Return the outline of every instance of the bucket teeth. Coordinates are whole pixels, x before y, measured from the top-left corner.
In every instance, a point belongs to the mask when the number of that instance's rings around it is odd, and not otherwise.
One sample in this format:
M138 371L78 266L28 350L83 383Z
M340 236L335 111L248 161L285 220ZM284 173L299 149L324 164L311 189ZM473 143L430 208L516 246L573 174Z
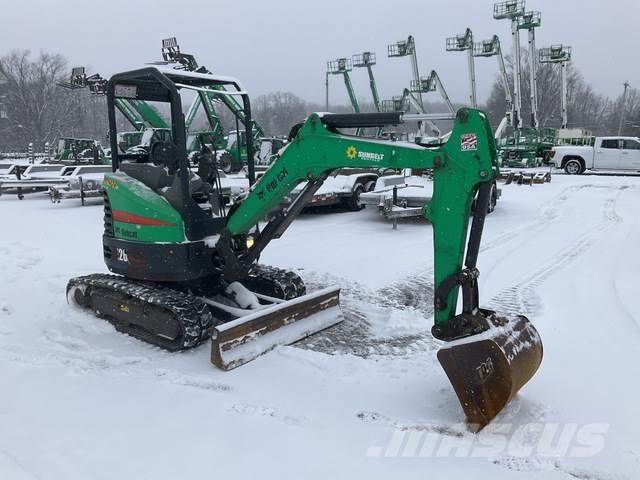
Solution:
M485 332L467 337L451 342L437 353L438 358L454 389L466 416L470 431L476 432L484 428L531 378L536 372L542 360L543 350L541 339L536 329L525 316L508 316L489 311L483 310L490 326Z

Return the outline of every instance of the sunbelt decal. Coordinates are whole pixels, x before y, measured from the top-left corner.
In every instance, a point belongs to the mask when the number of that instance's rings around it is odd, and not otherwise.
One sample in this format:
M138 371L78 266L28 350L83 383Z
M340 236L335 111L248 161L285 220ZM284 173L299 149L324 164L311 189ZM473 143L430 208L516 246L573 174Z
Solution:
M347 148L345 153L347 157L352 160L356 158L367 161L372 161L379 162L384 160L384 154L380 153L368 152L362 151L358 151L355 146L352 145Z

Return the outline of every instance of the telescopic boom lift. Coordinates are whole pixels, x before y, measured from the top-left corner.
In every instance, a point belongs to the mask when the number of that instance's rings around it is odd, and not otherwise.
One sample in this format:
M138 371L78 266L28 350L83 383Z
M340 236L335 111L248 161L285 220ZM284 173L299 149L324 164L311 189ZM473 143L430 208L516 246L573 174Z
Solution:
M161 128L168 129L169 127L159 114L151 107L146 102L135 99L125 98L117 98L116 107L137 131L142 131L148 128ZM85 67L76 67L72 69L70 81L60 83L61 86L72 90L79 89L88 88L91 93L95 95L106 95L106 86L108 81L96 73L88 76Z
M508 0L500 2L494 4L494 10L493 15L494 19L507 19L511 20L512 47L512 51L514 70L513 88L514 100L514 114L512 120L513 127L517 129L522 126L521 111L522 106L521 97L521 62L520 39L518 24L520 16L524 15L525 5L524 0Z
M506 114L495 133L495 138L500 138L506 127L513 125L514 111L514 102L510 87L499 37L495 35L490 39L475 43L473 54L477 57L487 57L496 56L499 68L507 106L507 110Z
M411 77L410 84L419 85L420 81L420 78L415 41L414 37L410 35L407 39L398 41L387 46L387 53L389 58L397 58L409 56L411 64ZM420 107L418 110L419 113L425 113L423 100L421 92L417 92L417 97L416 99ZM425 136L425 122L420 121L418 124L418 136L421 138ZM435 125L431 122L430 127L435 135L439 136L439 129L434 129Z
M528 31L530 87L531 127L538 129L539 125L537 114L538 101L537 82L537 70L538 58L535 41L535 29L541 26L541 12L537 11L529 11L518 17L518 29Z
M568 121L567 105L568 89L568 78L567 74L568 64L571 60L572 48L569 46L559 44L557 45L553 45L547 48L543 48L539 50L539 59L540 63L559 63L561 66L561 80L562 84L561 105L561 129L566 129Z
M376 53L368 51L358 54L352 56L352 66L358 68L366 68L368 73L369 83L373 101L376 112L381 112L382 110L381 104L376 84L372 67L376 64ZM378 137L382 135L384 129L380 128L376 131Z
M327 62L327 73L334 75L341 75L343 78L350 101L350 102L355 113L360 113L360 107L357 100L350 77L350 73L353 67L351 59L343 57L333 60ZM360 129L356 129L356 135L362 135L362 130Z
M477 108L476 87L475 65L473 52L474 46L473 34L470 28L467 28L465 33L450 37L446 39L446 51L467 51L470 88L470 104L472 108Z

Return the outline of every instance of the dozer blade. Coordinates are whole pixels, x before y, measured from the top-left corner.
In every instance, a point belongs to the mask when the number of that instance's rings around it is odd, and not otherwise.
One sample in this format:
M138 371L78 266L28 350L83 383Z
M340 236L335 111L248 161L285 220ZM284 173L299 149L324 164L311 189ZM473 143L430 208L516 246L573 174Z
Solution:
M268 307L213 328L212 337L211 362L220 369L227 371L244 364L280 345L288 345L343 321L339 306L339 298L340 288L331 287Z
M477 433L492 420L514 396L522 386L530 380L537 370L542 360L543 350L541 339L537 331L525 316L507 316L483 309L489 324L489 329L481 333L453 341L438 352L437 356L455 391L467 418L469 430Z

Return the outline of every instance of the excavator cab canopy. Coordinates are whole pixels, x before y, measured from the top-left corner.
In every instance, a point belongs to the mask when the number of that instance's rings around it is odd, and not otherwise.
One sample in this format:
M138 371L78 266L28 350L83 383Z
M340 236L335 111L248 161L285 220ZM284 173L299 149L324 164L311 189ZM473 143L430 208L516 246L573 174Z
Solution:
M163 142L177 158L178 170L184 170L185 178L188 174L187 136L182 105L181 90L188 90L206 93L217 97L228 96L238 96L242 99L245 123L252 124L250 102L248 94L238 80L233 77L185 71L163 66L150 66L117 74L110 79L107 88L107 101L109 117L109 135L112 145L114 172L118 169L122 161L133 161L143 163L151 161L152 149L147 157L142 153L119 153L117 146L118 133L115 115L116 109L116 99L126 99L136 101L168 103L170 109L171 141ZM254 177L252 160L255 149L252 143L252 139L248 136L247 143L249 176L252 183Z
M239 96L242 101L243 118L247 125L252 125L249 97L239 81L232 77L192 72L159 66L151 66L114 75L107 84L107 101L109 120L109 135L112 151L112 171L122 171L131 177L140 181L166 198L182 217L187 238L194 240L219 233L224 224L225 208L221 207L214 217L203 211L193 197L202 190L202 177L210 177L201 172L204 166L210 172L216 169L214 156L209 153L207 162L201 161L198 166L199 178L191 173L187 149L187 135L181 92L188 90L206 94L216 98L224 96ZM157 102L161 104L158 114L164 114L168 105L170 119L167 123L171 129L155 129L148 132L151 136L148 146L122 151L118 149L118 138L116 112L118 99L125 99L134 102ZM246 139L247 159L250 181L254 179L254 154L253 139L249 135Z

